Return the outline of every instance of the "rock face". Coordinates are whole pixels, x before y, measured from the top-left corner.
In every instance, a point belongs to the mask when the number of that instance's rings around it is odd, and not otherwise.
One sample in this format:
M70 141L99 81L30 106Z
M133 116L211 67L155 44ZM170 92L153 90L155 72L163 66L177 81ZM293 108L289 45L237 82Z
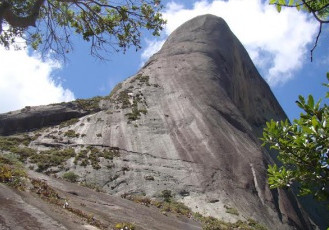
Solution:
M95 223L96 220L104 226L119 223L133 223L140 230L150 229L159 230L167 229L172 230L181 229L200 230L202 229L199 223L185 217L177 217L173 215L163 215L159 214L156 208L135 204L134 202L115 197L102 193L95 192L94 190L43 175L33 173L30 178L37 178L52 188L59 197L64 197L68 202L69 209L65 209L61 206L51 205L43 199L38 196L30 192L16 191L0 184L0 229L7 230L15 229L20 230L28 229L67 230L83 230L114 229L112 228L103 228L90 221L82 215L92 215ZM72 213L75 209L80 215L77 216Z
M14 111L9 113L4 114L0 114L0 135L7 135L39 129L43 127L60 124L61 122L69 120L74 118L78 118L88 114L94 111L90 108L84 108L82 102L85 100L79 100L75 102L73 102L56 104L44 106L38 106L34 107L28 106L18 111Z
M271 119L282 120L287 118L265 81L260 76L244 48L231 31L223 19L210 15L204 15L192 19L174 31L158 53L153 56L138 73L118 85L113 91L110 96L99 101L100 111L82 117L73 124L65 126L54 126L38 132L38 137L28 145L37 151L73 147L77 156L68 160L60 167L49 167L45 170L61 177L63 169L72 170L79 175L81 181L97 183L102 189L111 194L145 194L151 197L160 196L162 190L170 190L175 198L189 206L193 211L230 221L254 219L271 229L313 229L307 214L299 206L293 194L282 190L270 190L267 184L266 173L267 165L273 161L269 153L261 147L259 140L265 122ZM103 156L91 164L92 147L102 151L115 151L115 157L110 159ZM83 150L90 158L82 163ZM0 116L0 124L6 122Z

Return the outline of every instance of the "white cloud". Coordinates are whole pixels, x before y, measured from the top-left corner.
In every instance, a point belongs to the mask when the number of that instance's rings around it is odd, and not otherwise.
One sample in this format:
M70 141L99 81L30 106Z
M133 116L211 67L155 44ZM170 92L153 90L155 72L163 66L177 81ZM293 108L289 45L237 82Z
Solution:
M202 0L195 2L192 9L186 9L184 6L173 1L167 5L166 10L163 15L167 22L165 33L167 36L183 23L199 15L206 14L212 14L222 17L228 24L233 32L245 46L254 62L263 74L263 76L272 86L282 84L292 78L295 71L301 68L304 60L309 57L305 53L309 51L306 45L314 41L314 37L317 30L317 25L315 21L309 20L306 15L293 9L283 9L280 14L276 11L275 7L268 5L267 1L263 2L260 0L231 0L227 1L221 0L214 0L210 2ZM152 55L151 51L156 49L149 48L154 45L150 40L146 49L148 52L143 53L143 60Z
M52 60L41 61L37 55L29 55L26 49L16 51L14 50L6 50L2 47L0 47L0 113L6 112L19 109L25 106L32 106L74 100L74 94L68 89L64 89L60 83L55 81L52 75L54 70L61 68L60 64Z
M149 59L152 55L160 50L165 41L166 40L158 40L160 41L154 40L150 40L146 39L146 47L143 52L142 51L141 57L143 64Z

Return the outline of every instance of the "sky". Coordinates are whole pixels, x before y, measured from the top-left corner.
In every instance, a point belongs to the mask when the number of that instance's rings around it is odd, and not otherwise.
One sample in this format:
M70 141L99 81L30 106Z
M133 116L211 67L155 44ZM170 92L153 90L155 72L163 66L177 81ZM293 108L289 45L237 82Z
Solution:
M80 98L108 95L113 87L119 82L135 74L150 56L159 50L167 37L180 25L196 16L209 13L224 18L233 32L245 47L260 73L270 86L276 97L290 119L297 118L300 112L295 104L298 95L314 94L315 99L325 96L326 89L320 84L327 81L325 75L329 68L329 27L324 27L318 45L313 55L313 62L310 61L310 51L314 44L318 29L318 23L310 16L292 9L284 9L279 13L265 1L261 0L172 0L162 0L164 5L163 16L167 20L167 24L160 37L155 37L143 30L142 44L143 48L137 52L133 49L129 50L124 54L114 52L108 55L109 61L101 61L90 56L88 43L75 38L74 51L67 56L68 60L65 64L49 58L43 60L37 52L5 50L0 46L0 113L20 109L24 107L72 100Z

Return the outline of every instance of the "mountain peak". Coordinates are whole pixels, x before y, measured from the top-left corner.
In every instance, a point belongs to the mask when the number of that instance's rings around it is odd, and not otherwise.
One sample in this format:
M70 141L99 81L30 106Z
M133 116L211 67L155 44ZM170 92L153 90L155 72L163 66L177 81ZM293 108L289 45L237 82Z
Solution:
M164 53L167 55L173 55L180 54L188 52L202 52L213 53L224 48L230 48L220 44L229 43L232 41L232 36L234 36L230 29L226 23L223 19L210 14L200 16L196 17L188 21L180 26L172 33L164 44L160 52L161 54Z
M169 37L159 52L151 57L145 66L153 62L171 62L175 59L175 68L187 61L194 64L195 70L203 72L203 76L194 73L188 76L205 80L206 76L211 76L211 81L205 81L205 84L217 84L229 97L258 135L262 135L262 126L266 121L271 119L280 120L286 119L286 115L272 93L268 85L258 72L256 68L242 44L232 32L226 22L222 18L209 14L205 14L194 18L177 28ZM185 79L183 84L190 84L189 79ZM213 87L209 85L206 88L210 89ZM180 75L175 75L176 80ZM219 94L217 90L214 94Z
M48 157L41 157L45 162L38 162L38 156L25 156L27 160L33 157L33 161L28 161L30 168L37 167L36 170L61 177L69 170L77 174L80 181L86 184L95 184L107 193L115 195L139 195L158 200L165 190L175 199L182 202L195 212L233 222L238 220L247 221L250 217L271 229L313 229L308 215L302 210L292 192L283 190L270 190L267 181L267 165L272 163L275 158L272 153L261 147L259 139L266 121L271 119L280 120L288 119L267 84L259 74L245 49L229 28L223 19L210 15L203 15L186 22L172 33L159 52L153 56L137 74L118 84L108 97L75 102L69 108L65 103L59 107L54 105L44 108L34 108L0 117L0 123L22 124L27 121L34 121L23 128L29 130L31 154L48 154L61 151L70 153L59 166L47 161ZM329 219L318 213L318 209L314 209L311 214L316 223L322 224ZM32 130L31 124L39 128L45 123L52 127L36 131ZM59 125L52 120L66 118L74 118ZM6 127L7 134L23 130L14 128ZM155 229L148 225L148 229ZM62 111L61 116L56 116Z

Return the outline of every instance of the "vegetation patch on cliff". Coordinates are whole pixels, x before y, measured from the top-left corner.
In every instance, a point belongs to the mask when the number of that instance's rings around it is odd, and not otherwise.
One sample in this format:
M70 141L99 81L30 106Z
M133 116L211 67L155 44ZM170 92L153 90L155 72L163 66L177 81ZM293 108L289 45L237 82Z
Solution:
M0 155L0 183L4 183L12 187L22 190L24 190L24 182L27 175L22 163L13 155L11 154L3 154L5 155Z
M76 155L75 150L72 148L58 149L54 148L49 150L44 151L40 151L39 154L35 154L30 157L30 162L37 165L38 166L37 171L39 172L43 172L49 168L55 166L59 166L64 164L67 160Z
M74 124L78 122L80 120L77 118L73 118L67 121L62 122L59 126L59 128L63 128Z
M100 229L106 229L109 227L108 226L102 223L102 222L95 218L93 214L86 213L79 209L68 205L67 201L63 198L51 187L45 182L40 180L34 179L32 179L31 182L33 186L34 187L30 190L35 193L42 199L48 202L64 208L66 210L78 216L88 223Z
M104 99L104 97L97 96L89 99L78 99L75 101L80 108L86 111L91 112L96 112L100 110L100 108L99 104L102 99Z
M240 220L234 223L227 222L210 216L204 216L199 213L195 213L191 211L191 209L181 202L178 202L173 199L173 195L170 190L163 190L160 195L161 199L152 199L149 197L141 195L135 195L123 194L121 197L146 206L154 206L160 209L163 214L170 213L181 215L194 219L202 224L202 230L212 230L233 229L256 230L264 230L268 229L256 221L250 218L244 222Z

